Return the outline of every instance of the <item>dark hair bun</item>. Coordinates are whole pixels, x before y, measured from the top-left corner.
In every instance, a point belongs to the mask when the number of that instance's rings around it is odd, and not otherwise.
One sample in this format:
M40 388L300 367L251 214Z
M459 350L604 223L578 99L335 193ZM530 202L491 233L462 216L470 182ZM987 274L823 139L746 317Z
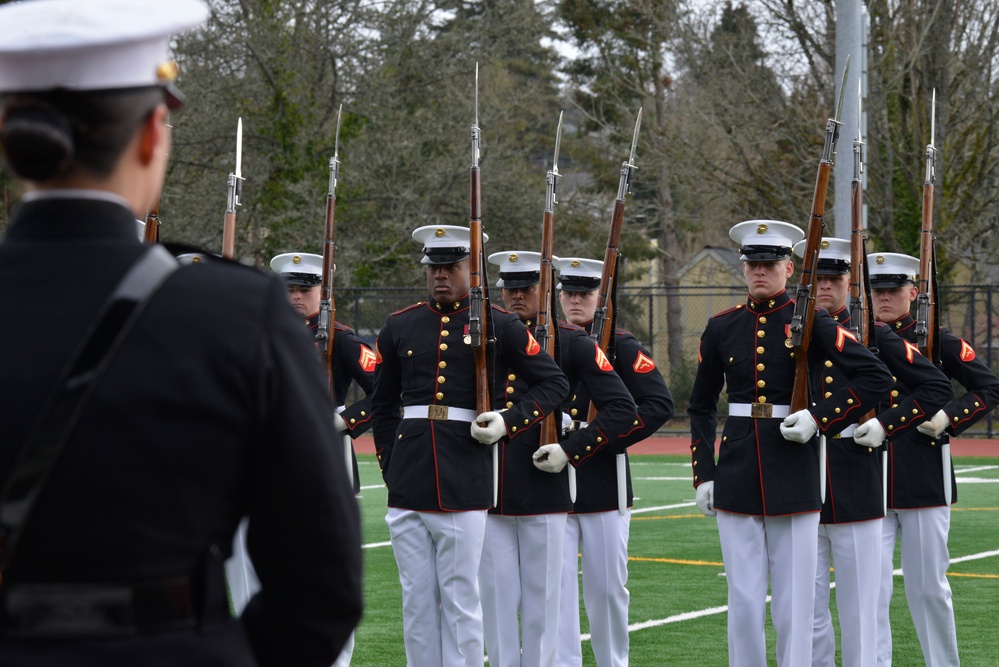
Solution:
M44 181L56 176L70 165L74 154L73 134L69 121L64 115L53 110L24 108L10 110L6 116L0 136L0 140L7 162L14 173L21 178L34 181Z

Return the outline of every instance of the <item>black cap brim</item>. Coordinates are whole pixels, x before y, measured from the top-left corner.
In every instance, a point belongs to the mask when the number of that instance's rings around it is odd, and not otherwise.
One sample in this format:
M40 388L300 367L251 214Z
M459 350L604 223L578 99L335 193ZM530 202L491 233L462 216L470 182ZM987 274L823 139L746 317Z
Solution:
M872 274L870 277L870 284L872 289L887 289L900 287L914 284L909 276L902 274Z
M792 251L791 247L777 246L754 245L740 247L741 259L745 261L759 262L776 261L787 259L791 256Z
M567 292L588 292L597 290L600 284L600 280L595 278L567 276L560 277L560 290Z
M297 273L284 273L282 276L287 284L305 286L316 286L321 285L322 281L320 277L313 274Z
M464 248L459 247L455 248L440 248L424 249L425 256L420 262L425 265L442 265L453 264L461 261L469 256L469 251Z
M500 272L500 278L497 283L498 287L506 289L516 289L529 287L540 283L540 272L536 271L529 271L527 272Z

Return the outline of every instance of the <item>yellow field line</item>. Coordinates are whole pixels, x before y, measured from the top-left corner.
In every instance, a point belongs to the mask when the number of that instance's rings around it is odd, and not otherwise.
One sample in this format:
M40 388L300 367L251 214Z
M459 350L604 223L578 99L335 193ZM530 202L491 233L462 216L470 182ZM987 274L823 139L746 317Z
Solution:
M722 567L725 565L721 562L717 562L696 560L657 558L639 557L629 556L628 560L638 562L668 563L669 564L696 565L717 566Z
M999 574L986 574L964 573L958 573L947 571L947 577L979 578L980 579L999 579Z

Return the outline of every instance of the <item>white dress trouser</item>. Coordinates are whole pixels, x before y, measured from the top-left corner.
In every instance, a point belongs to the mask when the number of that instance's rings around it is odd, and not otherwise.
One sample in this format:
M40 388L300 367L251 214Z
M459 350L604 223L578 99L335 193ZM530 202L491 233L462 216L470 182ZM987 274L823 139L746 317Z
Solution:
M881 564L880 559L882 519L838 524L820 524L818 531L818 543L813 630L812 667L835 667L835 639L830 608L830 563L835 568L836 600L839 617L843 667L875 667L877 651L877 606L880 587Z
M623 516L616 510L604 512L569 515L566 528L558 638L558 653L555 664L559 667L579 667L582 663L580 634L578 579L579 553L582 559L582 575L584 603L590 627L591 645L598 667L627 667L629 658L628 610L630 594L626 587L628 575L628 545L631 509Z
M553 667L555 661L559 606L559 594L562 571L566 513L554 513L528 516L487 515L483 554L478 575L483 613L485 645L491 667Z
M927 667L950 667L959 665L959 660L951 590L945 574L949 565L948 537L950 518L950 506L906 510L889 510L883 524L881 588L878 607L878 667L889 667L892 663L892 644L889 611L893 590L893 562L896 539L901 534L901 559L907 602Z
M404 640L408 667L482 667L484 657L482 613L477 576L482 555L487 512L483 510L455 512L420 512L390 507L386 518L402 587Z
M797 667L811 664L812 631L817 553L819 513L813 512L784 516L769 517L737 514L718 511L718 528L728 586L728 631L729 663L731 667L767 667L765 634L766 598L769 577L772 588L771 614L777 635L777 664L782 667Z

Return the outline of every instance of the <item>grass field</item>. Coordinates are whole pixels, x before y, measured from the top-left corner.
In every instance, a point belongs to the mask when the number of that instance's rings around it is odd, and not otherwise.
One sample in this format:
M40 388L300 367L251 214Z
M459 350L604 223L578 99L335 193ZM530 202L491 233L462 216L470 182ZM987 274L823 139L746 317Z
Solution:
M727 665L726 621L726 586L715 519L703 517L694 504L688 456L634 456L631 463L636 498L630 532L629 571L631 642L631 665L639 666ZM999 607L999 457L993 458L956 458L955 465L959 486L959 501L952 513L949 580L952 587L962 665L969 667L996 667L999 663L999 644L993 615ZM353 667L395 667L405 665L402 630L400 585L385 522L386 494L373 455L360 455L361 505L365 551L365 615L357 631ZM904 667L924 664L907 607L900 571L896 570L892 615L895 666ZM768 618L767 634L771 664L775 637ZM595 664L584 634L584 666ZM583 632L587 632L584 613Z

